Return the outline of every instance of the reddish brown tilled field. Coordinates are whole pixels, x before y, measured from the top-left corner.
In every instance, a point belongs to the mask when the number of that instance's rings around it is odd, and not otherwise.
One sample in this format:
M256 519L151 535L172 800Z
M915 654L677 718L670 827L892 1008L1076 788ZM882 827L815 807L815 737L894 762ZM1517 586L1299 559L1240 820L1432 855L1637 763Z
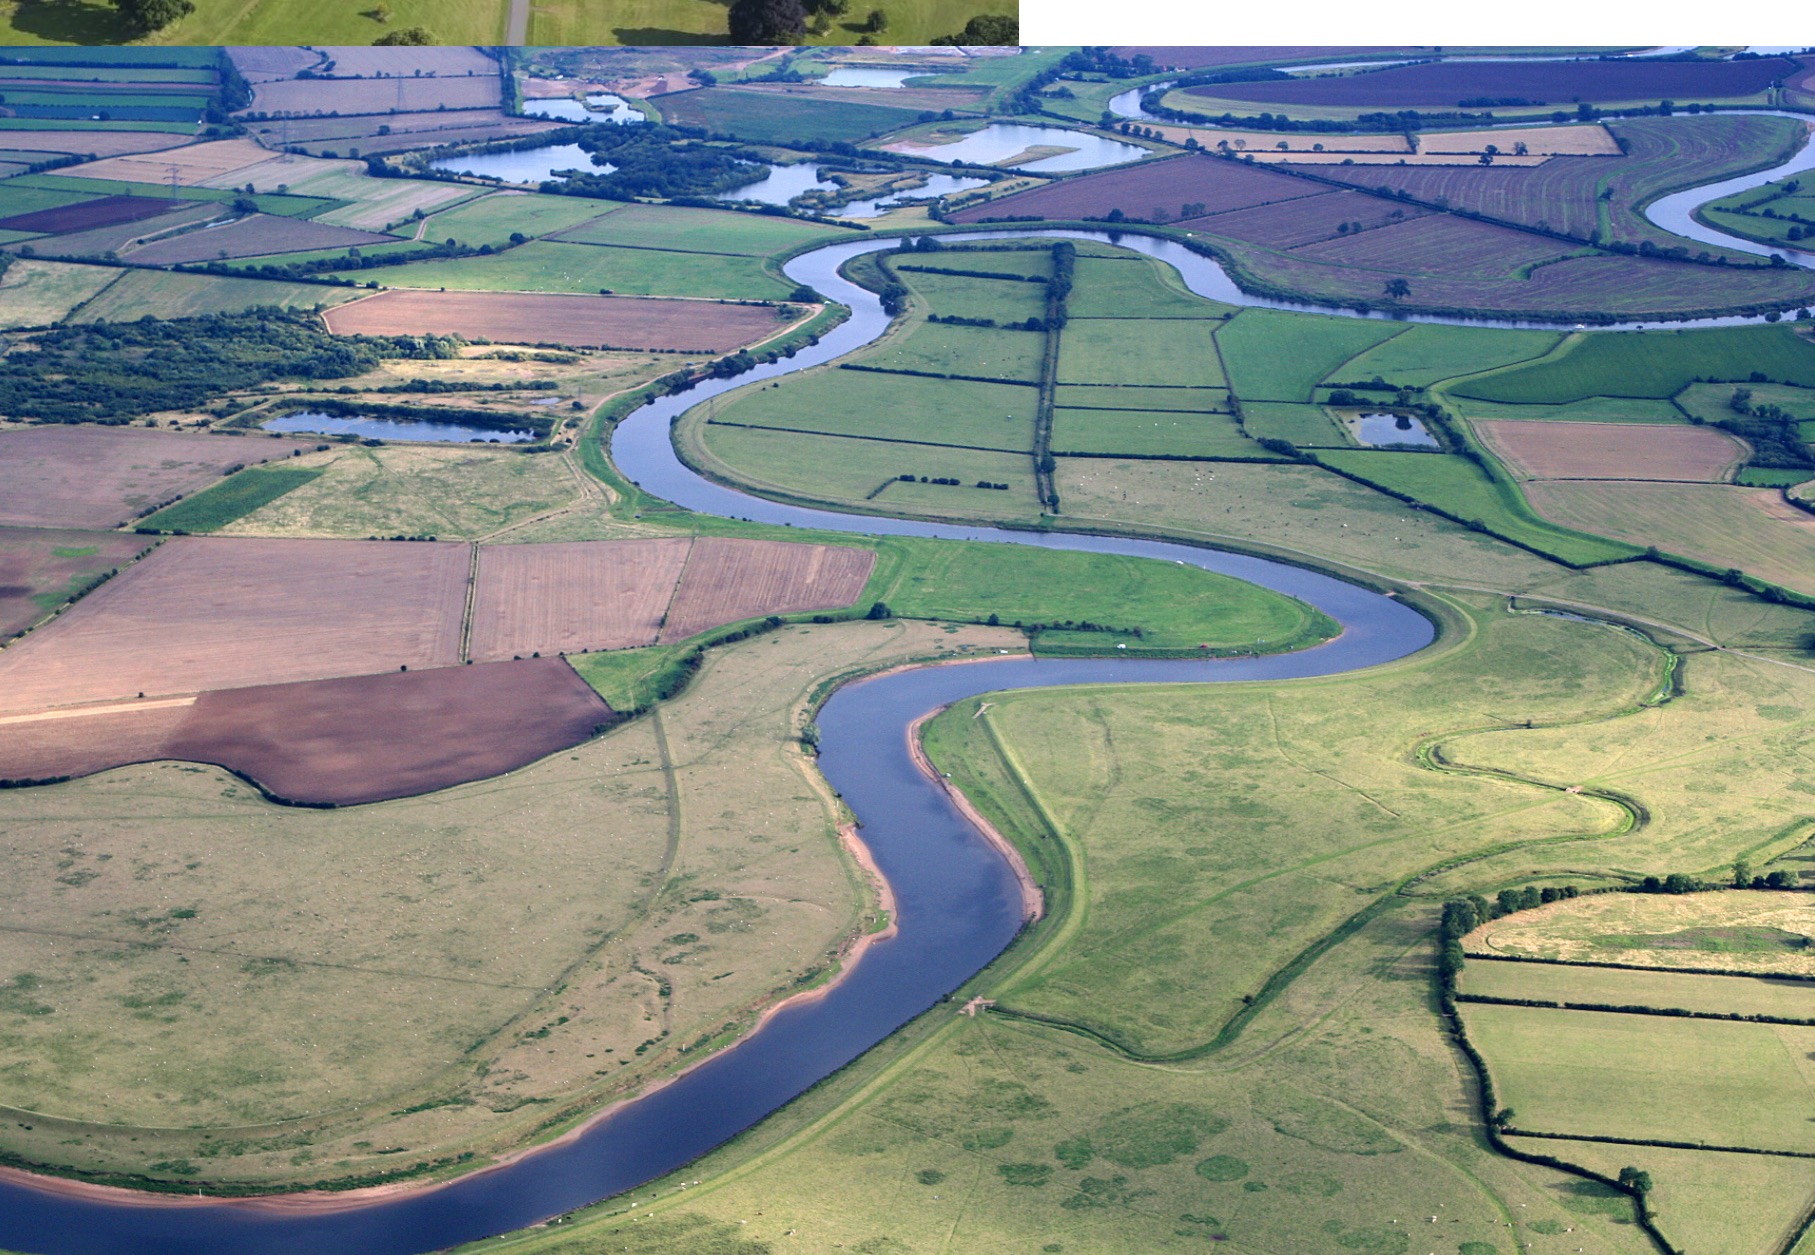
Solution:
M63 234L147 219L183 206L186 202L162 198L115 195L16 215L0 220L0 229L25 232Z
M153 538L131 534L31 528L0 528L0 642L31 625L64 599L65 593L131 561L153 543Z
M664 642L678 641L715 626L758 615L837 609L851 605L861 594L875 561L874 551L846 547L704 537L696 542L660 636Z
M1209 84L1190 90L1190 95L1268 105L1290 104L1387 109L1453 108L1466 102L1490 99L1574 108L1577 102L1672 100L1682 102L1749 96L1763 91L1776 80L1798 71L1798 64L1787 58L1773 57L1744 61L1671 61L1659 59L1451 63L1415 64L1340 76L1308 76L1287 80Z
M449 665L457 663L470 550L456 544L178 537L78 602L52 623L0 650L0 711L19 712L93 701L184 694L212 689Z
M1360 192L1331 192L1294 199L1283 204L1259 206L1181 221L1175 225L1274 247L1289 247L1342 237L1350 225L1359 223L1362 231L1421 216L1428 212L1414 205L1398 205Z
M1145 220L1156 207L1172 217L1183 216L1186 204L1203 204L1206 215L1325 193L1324 186L1242 162L1194 154L1062 181L963 209L951 216L954 221L968 223L1011 216L1032 216L1051 219L1100 218L1119 208L1127 217Z
M168 740L162 757L212 762L251 778L273 795L288 801L348 805L422 794L511 771L587 739L616 717L608 705L560 658L529 660L236 689L202 694Z
M44 781L87 775L126 764L168 757L166 746L192 706L189 698L156 702L135 703L77 715L0 716L0 781Z
M132 703L94 713L0 719L0 779L18 781L82 776L136 762L170 759L212 763L246 776L280 799L302 803L348 805L426 793L511 771L587 739L618 716L562 659L551 658L515 663L466 666L214 691L190 700Z
M1503 279L1522 267L1569 252L1571 246L1547 237L1446 214L1434 214L1357 233L1329 238L1293 249L1296 256L1381 272L1473 279Z
M723 352L758 340L782 327L774 307L699 300L496 292L440 292L395 290L340 306L325 315L329 328L337 334L453 334L508 343L555 343L583 347L674 350L685 352Z
M0 146L16 151L76 153L99 157L176 148L194 142L190 136L154 131L83 131L66 129L50 130L9 130L0 141Z
M146 428L49 425L0 432L0 526L111 528L129 521L145 509L206 486L235 466L289 456L293 450L312 448L312 443L262 437L234 438L154 431Z
M487 546L480 549L469 652L475 661L486 662L563 651L624 648L654 644L693 542L686 538Z

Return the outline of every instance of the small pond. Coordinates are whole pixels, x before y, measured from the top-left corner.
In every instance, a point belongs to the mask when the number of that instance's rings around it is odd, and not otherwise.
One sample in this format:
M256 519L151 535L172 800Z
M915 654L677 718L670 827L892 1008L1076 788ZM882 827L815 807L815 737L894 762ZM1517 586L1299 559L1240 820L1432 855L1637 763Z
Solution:
M821 85L839 87L901 88L908 78L939 72L922 68L894 69L870 66L844 66L833 70L820 80Z
M1039 172L1069 172L1132 162L1151 155L1142 147L1070 129L994 122L956 142L925 147L902 145L898 151L936 161L962 161L983 164L998 164L1034 147L1062 146L1074 150L1017 165L1013 168Z
M910 202L930 200L949 193L967 190L987 185L989 180L981 178L936 174L928 177L923 186L885 194L879 197L851 202L835 211L833 216L856 219L877 218L888 210Z
M774 165L766 177L746 185L715 194L714 199L733 201L755 201L766 204L785 206L796 196L811 190L835 191L838 185L820 178L820 165L811 161L786 165Z
M1436 450L1442 447L1420 420L1408 416L1389 413L1362 413L1348 417L1347 426L1358 442L1369 447L1407 447Z
M260 426L262 431L337 435L349 434L368 439L429 442L529 443L539 438L535 432L524 430L496 430L443 421L392 419L353 415L333 415L307 410L292 412L269 420Z
M620 124L644 121L644 115L614 94L591 94L586 97L584 102L571 98L553 98L524 100L521 111L526 115L582 123L613 123Z
M607 174L616 168L610 165L594 166L590 153L575 144L551 145L518 151L468 154L438 159L430 163L431 168L463 174L491 177L512 183L538 183L555 178L558 171L577 169Z

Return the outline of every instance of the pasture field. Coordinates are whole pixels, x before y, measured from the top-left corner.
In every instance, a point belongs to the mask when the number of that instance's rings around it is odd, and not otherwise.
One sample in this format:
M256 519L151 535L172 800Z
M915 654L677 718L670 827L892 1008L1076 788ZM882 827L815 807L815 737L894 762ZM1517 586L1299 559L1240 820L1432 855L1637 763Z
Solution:
M1688 415L1709 423L1732 419L1735 415L1730 403L1739 387L1750 391L1753 405L1776 405L1806 422L1815 418L1815 389L1782 384L1748 383L1738 384L1691 384L1672 398L1673 403Z
M918 123L920 112L883 104L832 104L798 97L727 87L707 87L651 98L665 118L678 124L703 127L709 131L752 142L776 142L811 147L815 141L859 142Z
M192 533L210 533L218 531L290 492L309 483L323 473L320 469L285 466L247 468L210 487L148 517L141 526Z
M1649 545L1726 570L1732 568L1802 592L1815 595L1815 518L1783 502L1776 490L1720 485L1656 484L1622 481L1545 481L1526 485L1525 492L1533 508L1546 519L1562 527L1586 531L1639 545Z
M479 291L524 291L658 295L760 300L785 298L793 288L772 275L757 258L635 248L611 248L538 240L492 256L428 261L384 268L380 282L389 287L465 289ZM362 282L373 276L356 270L343 276Z
M675 206L647 205L614 206L614 202L580 200L594 209L593 221L562 231L557 238L568 242L761 257L784 251L810 241L826 241L848 237L845 229L756 214Z
M909 267L898 267L914 288L938 313L963 318L987 319L1001 324L1020 323L1030 318L1045 318L1047 294L1045 284L937 273Z
M321 475L232 522L227 529L233 535L361 538L377 536L433 534L446 539L475 539L576 504L582 493L571 472L558 459L503 451L417 445L378 447L336 446L322 454L307 454L289 465L320 471Z
M780 387L747 391L711 412L710 427L700 438L716 444L722 427L737 426L854 437L880 443L877 451L886 455L890 444L903 474L922 465L927 457L944 455L917 446L948 445L963 448L994 449L1024 454L1032 451L1037 394L1035 387L1015 384L944 380L833 368L790 380Z
M1074 286L1066 301L1071 318L1138 317L1145 320L1169 318L1222 318L1234 312L1233 308L1184 290L1174 269L1147 258L1122 254L1110 258L1080 255L1075 263ZM962 265L969 269L976 253L967 253Z
M115 527L180 495L197 490L247 462L286 456L301 445L286 440L266 444L120 427L53 426L0 431L0 469L10 488L0 507L0 525L95 528Z
M1653 1187L1647 1197L1660 1230L1686 1255L1785 1255L1789 1241L1815 1205L1815 1169L1808 1160L1758 1155L1716 1154L1659 1147L1632 1147L1583 1141L1516 1138L1507 1139L1521 1151L1558 1157L1614 1179L1627 1166L1638 1166L1652 1177ZM1582 1202L1623 1207L1624 1198L1598 1197L1584 1190ZM1806 1240L1792 1249L1800 1254L1809 1250Z
M1579 899L1565 906L1554 905L1496 920L1470 936L1466 949L1488 953L1579 962L1613 963L1680 970L1704 968L1750 971L1763 977L1775 973L1815 975L1815 955L1808 954L1807 896L1784 890L1666 896L1618 894Z
M1267 649L1294 648L1334 633L1333 622L1303 603L1200 569L1108 554L1060 553L981 542L915 546L900 566L883 565L869 593L900 616L973 622L993 615L1005 624L1058 624L1064 621L1089 621L1119 628L1105 639L1145 651L1191 653L1203 648L1240 648L1264 639ZM1035 653L1047 639L1076 637L1063 631L1034 636Z
M1721 975L1663 970L1652 973L1574 965L1490 961L1482 958L1467 965L1460 988L1468 996L1688 1011L1738 1017L1761 1015L1795 1019L1815 1019L1815 985L1807 981Z
M477 194L473 188L458 184L402 179L373 179L359 166L349 163L329 167L302 179L286 180L296 194L348 202L314 215L315 221L377 232L406 223L419 208L427 215L470 200Z
M1748 381L1754 372L1761 372L1769 382L1815 387L1815 344L1782 325L1632 333L1582 333L1554 356L1452 387L1455 396L1513 404L1559 405L1600 397L1669 398L1698 380Z
M1229 411L1228 389L1126 386L1060 383L1054 389L1055 405L1060 408L1138 410L1153 412L1201 413L1210 410Z
M1230 388L1244 400L1299 402L1311 400L1313 387L1322 380L1346 375L1343 368L1350 359L1403 332L1398 324L1351 319L1297 315L1262 309L1246 309L1216 331L1216 344L1230 377Z
M1705 426L1497 421L1477 421L1472 425L1488 447L1518 479L1604 479L1716 483L1730 482L1737 467L1750 455L1748 449L1732 436Z
M860 362L867 368L947 376L959 376L1034 385L1039 378L1046 337L1041 332L946 325L927 322L912 326L905 335L893 337L865 353Z
M1424 387L1458 376L1494 369L1541 357L1556 345L1561 337L1556 332L1417 324L1342 363L1325 381L1368 381L1378 377L1399 386Z
M1809 1078L1805 1069L1815 1044L1815 1028L1724 1021L1465 1003L1464 1016L1472 1039L1488 1060L1499 1100L1516 1111L1515 1127L1529 1131L1699 1143L1713 1146L1806 1152L1815 1150L1815 1134L1804 1111ZM1674 1096L1668 1105L1645 1100L1661 1090Z
M1597 528L1569 528L1541 509L1534 516L1516 489L1467 459L1445 454L1332 449L1318 454L1320 462L1443 510L1464 521L1478 521L1496 533L1575 565L1632 557L1636 548L1605 538ZM1544 482L1543 491L1549 491L1550 480Z
M1685 422L1685 415L1670 399L1594 396L1560 404L1512 404L1451 395L1447 398L1467 417L1474 420L1545 421L1665 425ZM1727 385L1726 396L1731 395L1731 385Z
M465 545L179 537L79 602L48 631L31 634L0 655L0 678L9 712L150 693L160 695L458 663L469 554ZM361 624L355 641L345 629L352 621Z
M1268 458L1273 456L1246 436L1227 413L1190 413L1090 408L1055 410L1051 442L1055 454L1115 454L1213 458Z
M879 440L801 434L685 419L675 434L682 458L704 474L797 500L829 501L863 510L943 516L1024 519L1038 514L1032 459L1027 452L999 452L949 446L911 447ZM957 486L903 481L900 476L912 473L918 478L959 480ZM1009 484L1007 491L972 487L978 481Z
M213 768L140 766L30 793L6 792L8 915L18 926L46 922L98 938L76 945L22 940L19 957L58 1007L7 1042L6 1101L83 1112L119 1125L189 1126L185 1132L60 1123L53 1150L43 1130L12 1129L8 1147L97 1171L143 1172L148 1161L179 1180L272 1182L374 1175L455 1152L516 1146L555 1109L588 1110L668 1072L687 1057L676 1048L752 1019L756 1008L835 964L840 942L868 924L868 894L837 846L833 809L793 745L805 697L823 675L1013 642L1006 633L899 623L792 628L710 656L691 690L661 713L495 781L375 806L322 811L275 808ZM290 1117L284 1134L222 1141L220 1127ZM453 848L461 851L462 876L429 876ZM155 1015L121 1014L120 998L153 999ZM267 834L256 860L243 856L247 829Z
M78 265L16 258L0 275L0 330L49 325L62 319L74 309L94 297L126 272L106 267Z
M450 238L472 247L503 247L513 242L512 235L540 237L582 224L601 215L601 203L580 198L505 191L486 194L432 213L421 229L422 238L435 242ZM425 184L439 190L447 185ZM405 218L414 207L404 209Z
M1280 439L1304 448L1347 448L1353 446L1328 411L1321 405L1281 402L1246 402L1242 407L1244 431L1254 440Z
M133 269L117 272L118 280L74 311L72 322L81 323L133 321L146 316L167 319L237 312L270 305L285 309L309 309L336 305L353 298L356 292L327 285Z
M1139 386L1146 385L1221 389L1226 383L1211 334L1219 324L1197 319L1150 320L1126 318L1071 319L1060 336L1058 377L1062 382Z
M964 244L955 256L917 255L903 251L886 254L889 266L901 275L934 275L956 271L982 272L994 275L1027 278L1045 278L1051 274L1051 248L1032 241L1021 247L1011 247L1004 243L972 242ZM1077 274L1084 274L1087 257L1084 251L1090 241L1078 241ZM921 280L914 278L909 281L917 286Z
M146 538L116 533L57 529L0 527L0 640L16 635L143 552L152 542Z
M340 335L456 334L470 340L708 354L722 353L773 335L787 326L774 306L628 297L498 292L445 293L397 288L338 307L324 316L329 329Z

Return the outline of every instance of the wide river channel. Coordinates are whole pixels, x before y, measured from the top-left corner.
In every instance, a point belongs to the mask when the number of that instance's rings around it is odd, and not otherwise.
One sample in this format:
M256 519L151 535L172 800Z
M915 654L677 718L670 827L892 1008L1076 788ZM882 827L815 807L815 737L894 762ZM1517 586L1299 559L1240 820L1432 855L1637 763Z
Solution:
M837 691L820 713L821 769L861 822L861 835L896 895L898 933L876 945L825 996L786 1007L747 1039L645 1096L623 1103L568 1140L443 1184L373 1200L210 1200L73 1191L18 1178L0 1182L0 1248L51 1255L166 1255L227 1252L416 1255L526 1226L631 1189L680 1167L743 1131L947 996L1005 949L1022 927L1020 896L1011 868L909 756L908 727L919 717L961 698L992 691L1085 683L1224 682L1328 675L1385 663L1424 648L1435 636L1430 621L1397 600L1310 570L1239 554L1164 542L929 523L794 507L749 496L698 477L674 453L669 427L686 410L723 392L834 360L878 338L890 322L874 295L837 274L847 259L896 243L873 239L824 247L789 261L786 274L852 309L851 318L794 356L647 406L619 424L610 451L620 469L649 492L698 512L835 531L965 539L1147 556L1225 573L1302 599L1342 624L1340 636L1320 646L1290 654L1210 661L993 659L968 665L918 668L853 683ZM1109 238L1174 265L1192 291L1234 304L1280 306L1241 293L1216 264L1176 243L1142 235L1016 228L944 238Z

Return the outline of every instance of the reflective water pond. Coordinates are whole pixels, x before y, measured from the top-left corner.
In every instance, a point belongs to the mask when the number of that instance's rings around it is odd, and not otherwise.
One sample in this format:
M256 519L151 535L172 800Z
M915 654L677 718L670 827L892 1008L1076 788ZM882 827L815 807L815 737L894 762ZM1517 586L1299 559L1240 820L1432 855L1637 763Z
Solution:
M391 419L356 415L335 415L306 410L292 412L261 423L261 430L286 433L349 434L368 439L423 442L484 443L527 443L539 438L534 431L484 428L443 421Z

